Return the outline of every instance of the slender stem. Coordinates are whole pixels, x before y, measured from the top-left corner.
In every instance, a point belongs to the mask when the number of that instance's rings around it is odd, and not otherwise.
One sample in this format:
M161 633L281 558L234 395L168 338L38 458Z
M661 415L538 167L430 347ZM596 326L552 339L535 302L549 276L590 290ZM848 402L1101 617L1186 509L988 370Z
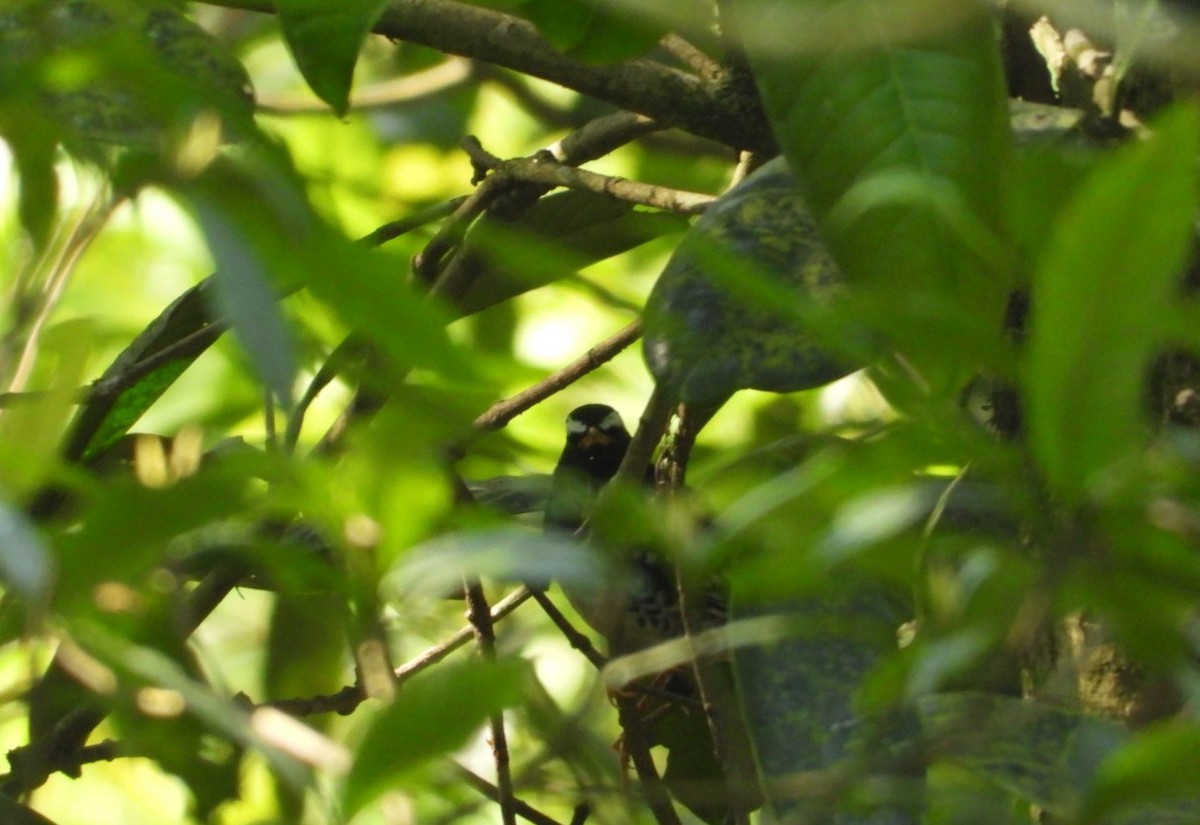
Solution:
M504 825L516 825L516 812L509 752L503 714L499 712L491 716L490 724L493 754L497 777L497 799ZM495 660L495 634L486 597L481 584L476 580L464 580L464 590L470 623L474 629L477 643L484 659Z
M603 668L607 663L605 657L600 653L586 636L574 627L548 597L544 591L534 590L531 595L567 640L572 647L580 652L598 670Z
M477 431L488 432L502 428L514 418L549 397L560 391L610 360L638 339L641 335L642 325L639 319L591 348L576 360L532 386L509 398L495 404L474 420L473 426Z
M624 746L634 766L647 804L659 825L682 825L675 811L668 792L654 765L649 749L649 742L640 714L637 698L631 695L614 694L623 733Z
M500 789L458 763L454 763L455 770L463 780L489 799L499 803L503 797ZM559 822L518 799L513 799L513 808L516 814L536 825L560 825Z

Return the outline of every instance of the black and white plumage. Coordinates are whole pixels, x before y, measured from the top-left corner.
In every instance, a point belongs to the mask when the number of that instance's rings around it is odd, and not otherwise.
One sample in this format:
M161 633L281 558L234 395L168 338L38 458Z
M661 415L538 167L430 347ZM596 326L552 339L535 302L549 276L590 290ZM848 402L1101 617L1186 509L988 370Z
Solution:
M566 418L566 442L554 470L551 491L545 510L545 524L547 528L575 532L583 526L600 490L616 473L631 441L631 437L618 412L608 405L588 404L575 408Z
M608 641L611 654L628 653L683 634L684 630L675 570L646 547L623 548L613 579L590 587L564 586L565 595L583 619ZM546 529L578 534L586 525L599 492L615 474L632 440L619 414L608 405L590 404L575 408L566 418L566 442L555 469L545 517ZM701 617L705 628L724 622L724 597L715 588L706 593ZM648 466L643 480L650 486L653 482L653 469Z

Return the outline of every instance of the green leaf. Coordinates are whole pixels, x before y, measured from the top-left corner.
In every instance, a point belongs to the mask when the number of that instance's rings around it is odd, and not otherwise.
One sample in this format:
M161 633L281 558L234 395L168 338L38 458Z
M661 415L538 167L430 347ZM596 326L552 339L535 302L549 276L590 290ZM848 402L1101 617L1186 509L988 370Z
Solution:
M92 386L87 399L73 419L64 455L69 460L89 459L101 454L127 433L129 429L195 359L204 348L180 352L177 357L164 359L154 368L135 380L129 379L143 364L151 362L212 323L213 319L209 306L214 287L211 278L186 291L161 312L117 357Z
M216 262L214 299L219 316L226 319L267 386L286 408L292 405L296 369L291 338L281 314L276 293L269 283L272 264L257 241L258 227L238 223L238 213L224 208L224 204L198 196L193 201L199 223L205 234L210 251Z
M35 129L13 129L0 125L0 132L8 140L20 178L18 209L22 226L36 247L41 247L48 241L58 204L58 180L54 167L54 143L47 129L35 127L42 126L39 118L31 117Z
M331 3L321 0L281 0L278 9L284 37L300 71L316 95L331 106L339 116L345 115L349 105L349 95L356 61L366 37L387 5L386 0L341 0Z
M859 365L829 346L829 337L821 334L846 286L798 192L796 178L782 158L771 161L717 201L687 233L656 283L645 307L644 358L659 385L671 398L707 407L719 405L736 390L748 388L785 393L820 386L852 371Z
M895 33L896 5L889 0L751 0L737 5L737 20L773 130L803 185L807 200L857 297L860 310L875 328L883 331L938 392L957 392L964 346L999 338L1009 286L1001 223L1001 196L1010 139L1006 95L995 37L987 9L966 0L935 2L938 14L904 16L912 31ZM795 51L772 32L808 32L804 47ZM975 321L970 336L955 333L962 315Z
M155 152L163 150L185 132L200 112L220 113L231 136L248 129L254 102L244 67L212 35L181 12L177 3L161 0L12 0L0 14L0 72L5 75L4 92L0 94L0 107L25 104L38 107L49 148L62 140L74 151L99 161L111 146L132 146ZM9 83L11 77L21 77L21 84Z
M486 215L472 227L466 239L481 251L482 268L465 295L456 304L456 311L469 315L523 293L560 279L604 259L620 254L658 237L686 230L689 222L681 216L668 213L635 210L632 205L607 196L583 190L567 190L541 198L515 222L506 222Z
M265 687L268 698L277 699L334 693L345 684L349 667L349 641L346 617L346 601L342 593L279 593L274 604L266 648Z
M107 480L92 489L78 527L57 537L59 580L56 595L56 608L67 615L90 601L95 586L108 580L128 582L164 560L164 547L170 540L216 520L245 515L248 503L246 474L235 467L228 469L213 466L163 489L148 488L129 478Z
M1110 817L1128 807L1180 799L1200 800L1200 777L1193 768L1196 753L1200 751L1200 728L1193 722L1173 721L1141 731L1127 744L1115 751L1101 766L1095 782L1085 800L1080 822L1114 821ZM1200 806L1192 805L1193 816L1200 816ZM1143 819L1119 820L1150 822L1158 821L1148 817Z
M287 751L286 733L298 733L270 718L250 714L240 703L219 694L211 687L195 679L176 662L159 651L133 643L96 623L80 622L71 628L81 643L92 653L117 670L136 689L138 683L163 688L176 694L186 712L217 735L245 747L257 749L266 759L274 776L296 790L303 790L310 782L309 767ZM330 754L327 759L334 761L338 758ZM312 759L312 750L304 755Z
M662 20L663 14L647 14L644 7L627 7L604 0L525 0L519 12L534 23L542 34L554 47L583 61L595 63L612 63L640 55L654 46L668 30Z
M1184 106L1161 120L1151 138L1126 146L1098 165L1060 214L1035 275L1026 380L1031 445L1054 489L1070 502L1080 502L1099 479L1097 475L1144 445L1143 383L1148 362L1170 324L1171 302L1192 234L1196 179L1193 160L1198 143L1198 112L1193 106Z
M384 586L396 599L403 600L411 593L441 594L460 589L463 575L502 581L524 581L547 584L551 581L579 590L590 590L612 577L606 560L591 548L570 539L534 532L518 527L499 527L472 531L463 531L440 536L413 548L398 567L389 573Z
M402 266L388 255L367 250L327 231L311 240L312 259L298 271L309 291L333 310L351 327L376 343L390 356L403 364L426 368L461 378L472 374L472 366L461 350L452 343L445 329L449 316L441 307L412 290L399 276Z
M565 52L569 51L584 39L596 10L595 0L528 0L523 6L523 14L534 23L545 38L556 48Z
M344 788L345 814L350 817L422 763L462 746L471 734L491 716L518 702L531 676L528 664L522 660L508 659L496 661L471 661L439 666L404 684L395 702L375 719L360 747Z

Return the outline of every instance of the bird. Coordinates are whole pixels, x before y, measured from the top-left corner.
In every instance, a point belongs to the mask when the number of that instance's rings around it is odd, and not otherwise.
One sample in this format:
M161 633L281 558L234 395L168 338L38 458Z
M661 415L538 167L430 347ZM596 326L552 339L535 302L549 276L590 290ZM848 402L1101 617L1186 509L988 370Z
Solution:
M653 542L648 539L644 546L614 548L618 563L611 581L568 584L563 590L570 603L588 625L607 640L610 655L629 654L685 633L675 568L654 551ZM566 440L554 470L544 520L547 533L570 534L582 538L601 488L614 477L632 440L619 413L609 405L594 403L574 408L565 419ZM702 629L724 623L724 598L717 588L705 589L701 615ZM642 476L643 487L653 489L655 468L648 464Z
M599 491L616 473L632 439L619 413L612 407L604 404L592 403L577 407L569 413L565 421L566 441L553 473L550 493L545 512L546 529L576 533L585 523Z
M588 524L601 488L614 477L632 440L618 412L605 404L588 404L575 409L567 416L565 443L553 473L545 514L545 531L588 542L614 556L614 576L600 583L560 582L568 601L584 621L605 640L609 656L627 655L685 634L720 626L726 622L727 592L722 582L714 579L700 590L700 609L685 622L675 567L658 552L651 537L627 547L604 541ZM666 748L667 758L663 780L674 797L706 823L727 822L733 797L728 794L706 714L696 711L698 689L691 667L680 667L651 678L658 698L637 703L647 728L649 744ZM744 764L750 765L748 741L740 730L726 730L727 746L735 748ZM739 805L749 811L762 803L751 789L739 791ZM642 476L643 488L653 490L654 468L648 465ZM725 667L709 676L725 679L732 696L732 673Z

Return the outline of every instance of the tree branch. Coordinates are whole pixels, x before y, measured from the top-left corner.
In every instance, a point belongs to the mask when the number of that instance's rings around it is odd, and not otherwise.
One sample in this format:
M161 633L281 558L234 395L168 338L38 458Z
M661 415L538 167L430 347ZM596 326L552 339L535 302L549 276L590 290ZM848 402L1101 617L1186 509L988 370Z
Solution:
M532 156L502 160L485 151L477 139L469 136L462 141L464 149L476 165L494 169L489 178L510 178L551 187L562 187L587 190L631 203L649 206L686 215L696 215L701 213L716 199L710 195L668 188L589 171L560 163L541 153Z
M575 361L536 384L507 399L497 403L475 419L473 426L475 430L489 432L502 428L516 416L561 390L613 358L640 337L642 325L639 320L630 324L607 339L595 345Z
M537 77L739 149L768 150L775 145L759 102L733 92L727 73L709 80L643 58L602 66L589 65L572 59L553 48L530 23L520 18L452 0L412 0L390 4L375 26L375 32L391 38L419 44L447 53L484 61ZM277 9L274 0L205 0L210 5L271 13Z

